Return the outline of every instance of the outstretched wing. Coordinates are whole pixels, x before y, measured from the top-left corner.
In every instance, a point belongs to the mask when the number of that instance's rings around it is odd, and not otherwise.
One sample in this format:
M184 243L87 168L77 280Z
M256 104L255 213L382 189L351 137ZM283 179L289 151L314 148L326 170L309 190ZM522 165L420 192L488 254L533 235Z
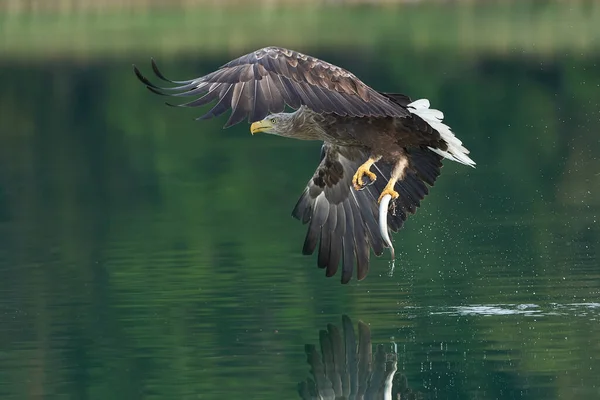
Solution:
M377 175L377 180L360 191L354 190L351 183L353 175L359 166L368 159L368 150L356 147L339 147L324 143L322 150L322 155L320 164L301 196L291 215L309 225L303 248L303 254L312 254L318 246L318 267L326 269L326 276L334 276L341 262L342 268L341 280L343 284L350 281L355 265L357 269L357 279L361 280L367 275L369 267L370 249L377 256L381 255L387 246L380 234L378 221L379 215L378 198L388 181L393 165L380 161L372 166L371 171ZM428 184L433 185L440 172L442 157L425 147L407 148L409 159L409 168L403 179L396 182L395 189L401 196L395 201L394 210L388 214L388 228L395 233L400 229L409 214L414 214L421 201L428 193Z
M173 87L158 87L145 78L134 65L134 71L137 76L149 89L158 94L170 96L202 96L198 99L180 105L190 107L204 106L216 100L215 105L199 119L206 119L219 116L231 108L232 112L225 127L233 125L248 117L249 122L260 120L269 114L283 111L286 104L295 109L303 105L319 113L334 113L341 116L385 116L406 117L410 112L366 85L353 74L341 68L316 58L291 50L275 47L267 47L248 54L229 62L216 71L199 78L183 81L172 81L164 77L152 60L152 66L155 74L161 79L177 85Z

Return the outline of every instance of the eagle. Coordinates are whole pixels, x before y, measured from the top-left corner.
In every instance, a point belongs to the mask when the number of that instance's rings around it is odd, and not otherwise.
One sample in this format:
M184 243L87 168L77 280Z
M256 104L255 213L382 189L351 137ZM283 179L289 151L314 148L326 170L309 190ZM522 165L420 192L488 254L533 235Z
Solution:
M368 274L371 249L376 256L382 255L386 248L393 249L389 236L390 232L397 232L410 214L414 214L440 173L443 158L474 167L475 163L462 143L443 122L443 112L431 108L428 99L412 101L407 95L378 91L368 86L348 70L297 51L271 46L248 53L223 65L215 71L198 78L176 81L165 78L152 58L152 70L159 79L168 82L167 87L158 86L146 78L134 64L134 73L153 93L175 97L194 97L191 101L177 105L188 107L212 106L200 119L210 119L231 111L225 129L247 118L252 134L264 133L302 140L322 141L320 161L291 214L308 227L302 251L306 255L311 255L318 248L317 266L329 277L334 276L341 265L341 283L349 283L356 268L356 278L361 281Z

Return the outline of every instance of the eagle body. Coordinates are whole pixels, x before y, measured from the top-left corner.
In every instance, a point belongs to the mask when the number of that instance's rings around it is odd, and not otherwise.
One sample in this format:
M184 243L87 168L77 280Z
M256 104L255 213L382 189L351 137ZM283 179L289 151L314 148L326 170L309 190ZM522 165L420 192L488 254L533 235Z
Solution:
M361 280L368 274L370 251L379 256L390 246L389 231L396 232L401 228L408 215L414 213L439 175L443 158L471 166L475 165L462 143L442 121L443 113L430 107L427 99L414 101L402 94L381 92L369 87L349 71L314 57L280 47L265 47L231 61L215 71L201 77L183 81L174 81L166 79L152 60L152 67L157 77L173 85L169 87L159 87L152 83L134 66L135 74L150 90L160 95L197 98L181 105L187 107L212 106L200 119L216 118L231 109L225 128L248 119L253 134L261 132L302 140L317 140L323 142L320 162L291 214L308 226L302 253L311 254L318 249L317 266L325 269L327 277L335 275L341 265L341 283L349 282L355 269L357 279ZM393 212L383 217L385 228L379 222L380 216L379 203L387 194L393 199Z
M291 132L290 137L302 140L316 140L338 146L360 146L382 155L384 161L393 162L405 147L432 146L446 150L447 146L441 139L438 133L429 128L428 124L421 124L422 132L412 119L393 117L365 117L339 116L332 113L322 114L316 113L302 105L298 110L292 113L281 113L286 115L292 125L284 132ZM287 136L283 132L280 136Z
M423 135L413 127L407 126L407 118L389 117L336 117L328 119L322 128L325 133L322 138L323 141L340 146L358 146L366 148L372 153L381 155L384 162L394 162L398 157L407 148L425 146L431 146L445 148L445 144L440 139L439 135Z

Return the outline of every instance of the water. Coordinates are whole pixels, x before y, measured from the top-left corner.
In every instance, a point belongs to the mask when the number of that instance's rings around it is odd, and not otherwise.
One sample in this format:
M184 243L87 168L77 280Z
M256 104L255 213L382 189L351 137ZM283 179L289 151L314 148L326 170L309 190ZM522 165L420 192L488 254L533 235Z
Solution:
M413 47L383 58L358 57L350 50L306 46L304 50L351 69L374 88L430 98L474 155L477 170L447 162L439 179L420 209L393 238L398 258L391 278L388 255L373 260L367 280L344 286L315 267L317 259L300 255L306 228L289 215L319 159L319 145L263 135L250 136L246 123L223 131L224 120L194 122L199 110L170 109L136 82L130 66L133 61L148 71L150 54L81 59L74 58L2 59L0 66L3 87L0 100L0 392L2 399L262 399L299 398L296 385L310 376L303 345L319 345L319 332L331 324L342 327L342 314L368 325L373 344L382 344L389 353L395 344L398 376L413 394L436 399L599 399L600 271L598 267L600 230L598 84L598 53L536 54L457 51L448 57ZM229 53L158 58L167 75L182 79L208 72L230 59Z

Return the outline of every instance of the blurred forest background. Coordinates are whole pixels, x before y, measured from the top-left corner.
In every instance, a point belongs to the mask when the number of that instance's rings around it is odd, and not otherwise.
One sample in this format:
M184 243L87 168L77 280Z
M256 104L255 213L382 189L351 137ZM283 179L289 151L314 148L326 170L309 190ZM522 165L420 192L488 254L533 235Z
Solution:
M263 399L294 398L295 383L307 376L301 345L317 341L317 332L345 312L370 324L381 342L394 336L404 353L401 366L411 385L442 398L580 399L596 397L600 328L593 307L573 310L569 304L598 304L599 295L600 125L600 2L590 1L86 1L0 0L0 396L4 399L220 398L224 395ZM300 256L305 229L289 214L318 161L319 144L250 135L246 123L223 131L224 119L196 122L199 111L168 108L134 79L132 62L148 73L151 56L172 79L189 79L209 72L232 58L267 45L278 45L309 53L349 69L374 88L431 99L479 163L475 171L449 163L419 211L394 239L400 255L394 278L387 277L388 260L375 259L368 280L343 287L317 270L314 258ZM449 311L471 304L510 304L508 316L479 318ZM519 311L521 305L539 306L538 317Z
M276 41L291 47L301 47L305 45L347 47L392 44L403 47L416 47L422 50L515 52L550 54L593 50L600 48L600 4L595 1L557 1L535 0L509 1L279 1L188 1L178 2L156 1L51 1L3 0L0 4L0 50L4 56L33 57L87 57L123 54L188 54L207 53L232 55ZM397 62L401 52L394 52L385 58Z

